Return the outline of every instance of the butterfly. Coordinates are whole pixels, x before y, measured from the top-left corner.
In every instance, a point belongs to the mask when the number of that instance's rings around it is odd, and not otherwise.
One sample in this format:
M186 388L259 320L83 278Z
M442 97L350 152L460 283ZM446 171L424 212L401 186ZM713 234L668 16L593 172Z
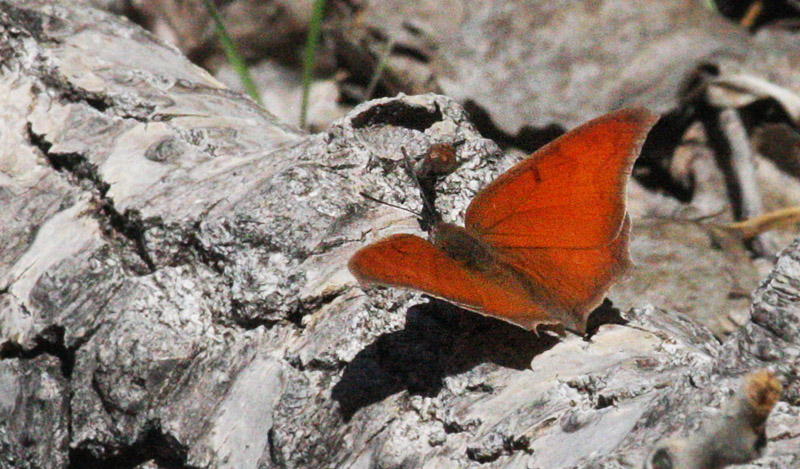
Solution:
M438 221L432 227L429 241L411 234L396 234L361 248L350 259L348 268L363 286L380 285L413 289L481 314L503 320L535 332L539 325L559 326L583 335L589 314L601 303L611 285L631 264L628 245L631 221L626 209L626 184L646 138L659 116L644 109L624 109L597 118L567 133L538 150L503 174L478 193L467 208L464 227Z

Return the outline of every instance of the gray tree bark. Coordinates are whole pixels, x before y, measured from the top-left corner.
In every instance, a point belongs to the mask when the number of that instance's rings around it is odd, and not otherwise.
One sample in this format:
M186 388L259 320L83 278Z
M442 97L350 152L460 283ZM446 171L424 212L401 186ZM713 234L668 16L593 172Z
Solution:
M693 430L737 387L741 374L768 365L780 374L787 393L768 423L768 454L753 467L797 465L800 440L798 368L800 361L800 243L789 247L753 299L751 322L721 345L705 327L680 314L641 304L626 313L627 325L603 325L592 339L543 337L395 289L363 292L345 269L348 256L366 243L391 233L420 231L413 216L365 201L359 191L418 210L421 201L402 171L401 145L417 156L434 143L459 141L460 169L441 186L439 206L449 220L456 220L477 190L514 162L474 130L461 106L440 95L403 96L366 102L322 134L310 135L279 122L248 99L231 92L179 54L129 22L91 9L53 1L0 1L0 350L0 464L11 467L116 466L175 467L465 467L486 464L513 467L637 467L659 439Z

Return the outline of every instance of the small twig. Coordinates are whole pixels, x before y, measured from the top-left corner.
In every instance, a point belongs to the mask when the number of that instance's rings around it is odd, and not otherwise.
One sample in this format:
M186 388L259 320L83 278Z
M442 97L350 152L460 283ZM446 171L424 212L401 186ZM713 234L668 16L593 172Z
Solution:
M706 122L706 126L712 141L715 145L719 163L724 169L728 182L731 200L736 204L735 217L740 220L760 217L763 213L763 203L758 185L753 155L749 143L747 133L738 111L733 108L723 108L710 122ZM762 233L757 235L752 239L751 248L757 255L764 257L772 257L774 253L774 244L767 233Z
M764 5L762 0L756 0L750 5L744 15L740 20L740 24L746 29L750 29L753 27L760 16L763 10Z
M378 63L363 97L363 101L368 101L372 97L388 61L388 59L394 47L394 40L390 37L387 42L385 48L380 55Z
M782 393L782 387L776 376L768 370L761 370L747 376L741 388L726 404L719 415L705 424L698 433L687 438L675 438L660 442L648 456L642 466L646 469L712 469L721 468L729 465L746 463L760 457L766 444L765 426L766 420Z
M758 186L752 152L748 142L746 130L737 110L729 107L721 111L719 116L720 130L727 139L730 152L730 167L731 173L737 184L741 201L740 216L744 219L756 217L763 214L763 204Z
M733 223L723 225L719 225L721 228L741 233L742 239L751 239L764 232L778 228L783 226L800 222L800 207L791 207L770 212L764 215Z
M731 173L737 183L740 193L741 210L740 215L742 219L749 219L763 216L763 204L758 184L752 151L750 147L745 127L737 110L728 108L721 111L720 116L721 129L728 139L731 151L730 165ZM763 257L772 257L774 253L774 244L767 233L756 234L752 239L752 247L755 252Z

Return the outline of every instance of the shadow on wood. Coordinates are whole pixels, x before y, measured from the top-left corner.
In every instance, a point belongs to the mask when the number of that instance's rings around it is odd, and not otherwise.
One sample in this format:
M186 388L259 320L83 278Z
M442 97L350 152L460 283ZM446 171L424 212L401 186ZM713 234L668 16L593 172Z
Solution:
M358 353L345 369L341 379L332 389L332 396L339 404L344 420L348 421L360 409L406 389L413 394L435 396L441 390L444 377L462 373L488 361L502 367L519 370L528 369L534 357L552 348L560 339L544 332L537 334L508 323L464 310L441 300L432 299L427 303L414 306L408 309L406 327L402 330L381 335L371 344ZM619 313L607 300L590 317L589 325L590 337L601 324L620 323Z

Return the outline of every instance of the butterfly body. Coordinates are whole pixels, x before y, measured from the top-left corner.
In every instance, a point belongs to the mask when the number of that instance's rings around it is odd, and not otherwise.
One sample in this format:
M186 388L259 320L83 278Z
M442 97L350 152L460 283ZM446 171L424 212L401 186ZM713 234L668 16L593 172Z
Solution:
M467 269L479 272L486 272L494 270L496 262L491 247L472 235L465 229L453 224L440 222L435 225L431 233L431 244L455 261L460 263Z
M625 188L633 163L656 116L646 110L621 110L596 119L561 137L524 160L479 192L467 209L464 227L442 222L434 223L429 241L410 234L394 235L362 248L350 260L349 269L362 284L396 286L418 290L476 312L501 319L531 330L542 324L558 325L584 333L588 315L602 300L609 287L629 265L628 243L630 224L625 205Z

